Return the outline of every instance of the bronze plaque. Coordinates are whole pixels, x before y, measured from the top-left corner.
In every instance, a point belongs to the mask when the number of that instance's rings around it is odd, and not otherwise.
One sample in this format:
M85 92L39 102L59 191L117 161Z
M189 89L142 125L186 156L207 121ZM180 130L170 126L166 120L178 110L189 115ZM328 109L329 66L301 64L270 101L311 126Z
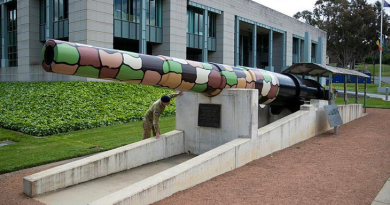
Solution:
M198 126L209 127L221 128L221 105L219 104L199 104L198 121Z

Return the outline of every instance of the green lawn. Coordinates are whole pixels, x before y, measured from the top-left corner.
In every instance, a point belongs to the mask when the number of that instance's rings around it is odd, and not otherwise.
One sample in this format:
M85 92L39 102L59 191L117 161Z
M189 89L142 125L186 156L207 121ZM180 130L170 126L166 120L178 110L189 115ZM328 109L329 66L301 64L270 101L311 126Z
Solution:
M382 76L390 76L390 65L382 64ZM367 70L373 74L373 68L374 68L373 64L366 64L367 68ZM357 70L365 69L365 65L363 63L361 64L357 64L356 67ZM375 67L375 76L379 76L379 64L376 64Z
M385 101L381 99L377 98L367 98L367 102L366 103L368 108L383 108L390 109L390 101ZM336 104L343 105L341 104L345 104L343 97L338 97L336 100ZM353 98L348 98L349 102L349 104L355 103L355 99ZM363 104L363 99L361 98L359 98L359 103L362 104Z
M0 128L0 140L4 140L8 139L19 143L6 146L0 147L0 174L48 163L76 157L107 150L139 141L142 137L142 121L138 122L132 122L124 124L103 127L87 130L75 131L67 133L48 136L39 138L6 129ZM175 129L175 117L165 117L160 120L161 133L165 133ZM97 147L101 149L92 149Z
M377 90L378 84L367 84L367 93L378 93ZM344 88L344 84L342 83L333 83L333 88L340 90L343 90ZM347 83L347 90L350 91L355 91L355 83ZM358 88L359 92L364 92L364 84L358 84ZM390 83L382 83L382 87L390 87ZM383 94L385 93L380 93Z

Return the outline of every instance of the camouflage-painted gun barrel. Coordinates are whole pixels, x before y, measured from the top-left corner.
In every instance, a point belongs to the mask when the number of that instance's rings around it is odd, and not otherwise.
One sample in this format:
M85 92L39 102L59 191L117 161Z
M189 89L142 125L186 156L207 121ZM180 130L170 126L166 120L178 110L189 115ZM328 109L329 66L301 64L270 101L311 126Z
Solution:
M259 69L244 67L237 67L215 63L204 63L164 56L153 56L124 51L96 47L75 43L53 40L48 40L45 44L42 51L42 66L48 72L119 81L146 85L159 86L177 90L197 92L202 93L208 96L216 96L224 89L240 88L253 89L259 89L259 104L262 105L270 104L274 112L279 112L282 108L287 108L293 111L299 109L299 105L303 99L320 99L324 98L324 88L315 81L309 80L303 80L294 76L281 74Z

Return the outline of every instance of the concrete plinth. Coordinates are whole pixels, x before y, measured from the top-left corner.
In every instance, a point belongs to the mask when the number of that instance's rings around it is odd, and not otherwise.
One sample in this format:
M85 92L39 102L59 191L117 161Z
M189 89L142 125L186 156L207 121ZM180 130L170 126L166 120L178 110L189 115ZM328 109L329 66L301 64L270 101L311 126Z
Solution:
M187 92L182 96L177 98L176 109L176 129L184 131L185 145L185 150L195 154L201 154L224 144L238 138L253 138L257 136L258 122L258 90L236 89L225 89L218 96L210 98L198 93ZM217 104L221 105L221 128L205 127L198 126L199 103L210 104Z

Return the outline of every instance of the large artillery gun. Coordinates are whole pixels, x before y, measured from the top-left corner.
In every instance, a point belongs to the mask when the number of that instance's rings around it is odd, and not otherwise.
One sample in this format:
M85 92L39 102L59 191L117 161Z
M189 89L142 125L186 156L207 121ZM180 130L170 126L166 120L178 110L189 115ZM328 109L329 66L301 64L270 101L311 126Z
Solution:
M48 40L45 44L42 50L42 67L48 72L94 78L131 83L163 87L171 89L201 93L211 97L218 95L224 89L257 89L259 93L259 105L262 107L269 105L273 114L278 114L284 109L288 109L292 112L299 110L300 106L304 101L312 99L327 99L326 90L316 81L309 79L303 79L291 74L282 74L260 69L241 66L238 67L215 63L205 63L165 56L157 56L141 54L125 51L97 47L76 43L54 40Z

